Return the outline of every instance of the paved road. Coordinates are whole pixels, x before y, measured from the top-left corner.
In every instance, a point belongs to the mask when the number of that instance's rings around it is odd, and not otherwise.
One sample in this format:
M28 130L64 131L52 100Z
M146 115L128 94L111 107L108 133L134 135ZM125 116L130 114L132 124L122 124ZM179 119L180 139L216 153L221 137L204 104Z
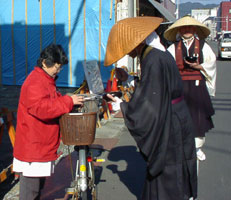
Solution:
M199 183L199 200L231 200L231 175L230 171L231 161L231 99L231 86L230 82L231 68L231 60L217 60L217 88L216 97L212 99L213 105L215 109L215 116L213 117L215 128L207 134L206 138L206 142L204 148L207 157L206 161L202 162L200 166ZM215 42L212 42L211 45L217 55L217 47Z

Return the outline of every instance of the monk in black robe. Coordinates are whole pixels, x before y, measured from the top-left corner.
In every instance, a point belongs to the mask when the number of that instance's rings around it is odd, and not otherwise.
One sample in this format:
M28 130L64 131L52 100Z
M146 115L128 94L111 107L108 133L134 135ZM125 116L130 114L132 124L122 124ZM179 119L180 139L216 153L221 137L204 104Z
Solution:
M130 101L121 103L121 108L124 117L125 123L136 142L140 152L147 164L147 175L142 196L142 200L184 200L197 197L197 182L196 159L195 145L193 132L194 128L189 112L182 95L183 91L182 81L174 59L169 53L164 51L159 48L155 48L156 43L154 47L148 46L140 39L140 44L127 53L133 57L137 56L140 58L141 74L139 85L137 85ZM127 26L131 28L132 24L130 20ZM127 42L122 40L121 43L125 44ZM145 25L149 22L145 20ZM134 30L138 27L134 25ZM106 64L111 62L107 60Z
M172 56L167 52L163 52L154 48L141 61L141 78L139 86L137 86L130 102L125 102L121 103L121 108L124 115L125 123L137 143L141 153L147 163L147 176L142 198L142 200L179 200L188 199L193 196L196 197L197 189L196 159L193 129L191 118L182 96L183 89L181 79L175 62ZM179 99L179 102L174 103L174 99Z

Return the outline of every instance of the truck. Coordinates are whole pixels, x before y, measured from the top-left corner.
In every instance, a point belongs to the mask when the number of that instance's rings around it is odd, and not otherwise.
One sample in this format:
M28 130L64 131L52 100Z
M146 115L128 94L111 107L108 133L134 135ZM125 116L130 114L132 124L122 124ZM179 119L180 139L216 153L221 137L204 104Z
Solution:
M227 59L231 58L231 31L223 31L218 41L218 58L221 59L225 58Z

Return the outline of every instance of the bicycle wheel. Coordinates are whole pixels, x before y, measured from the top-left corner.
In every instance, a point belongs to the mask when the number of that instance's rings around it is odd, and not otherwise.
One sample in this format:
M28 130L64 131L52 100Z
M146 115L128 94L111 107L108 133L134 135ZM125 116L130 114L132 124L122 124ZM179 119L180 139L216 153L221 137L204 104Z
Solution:
M80 199L78 200L97 200L97 192L95 184L94 166L94 165L92 161L88 161L87 170L87 184L88 186L86 191L82 192L80 192Z
M86 191L82 192L81 193L81 200L88 200L89 199L88 196L88 188Z
M96 198L94 198L92 194L92 190L89 188L87 188L87 190L83 192L80 192L80 198L77 200L96 200Z

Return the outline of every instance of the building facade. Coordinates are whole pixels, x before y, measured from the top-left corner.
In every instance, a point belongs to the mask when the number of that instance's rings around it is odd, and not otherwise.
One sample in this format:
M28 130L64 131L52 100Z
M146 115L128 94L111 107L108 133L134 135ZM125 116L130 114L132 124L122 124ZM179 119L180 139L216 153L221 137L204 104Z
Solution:
M208 9L192 9L191 12L191 16L198 20L199 21L204 24L211 30L211 34L210 34L209 38L213 40L216 38L217 34L217 23L218 13L219 7L214 7L216 8Z
M221 2L220 5L218 12L217 25L217 30L218 32L227 31L231 31L231 2Z

